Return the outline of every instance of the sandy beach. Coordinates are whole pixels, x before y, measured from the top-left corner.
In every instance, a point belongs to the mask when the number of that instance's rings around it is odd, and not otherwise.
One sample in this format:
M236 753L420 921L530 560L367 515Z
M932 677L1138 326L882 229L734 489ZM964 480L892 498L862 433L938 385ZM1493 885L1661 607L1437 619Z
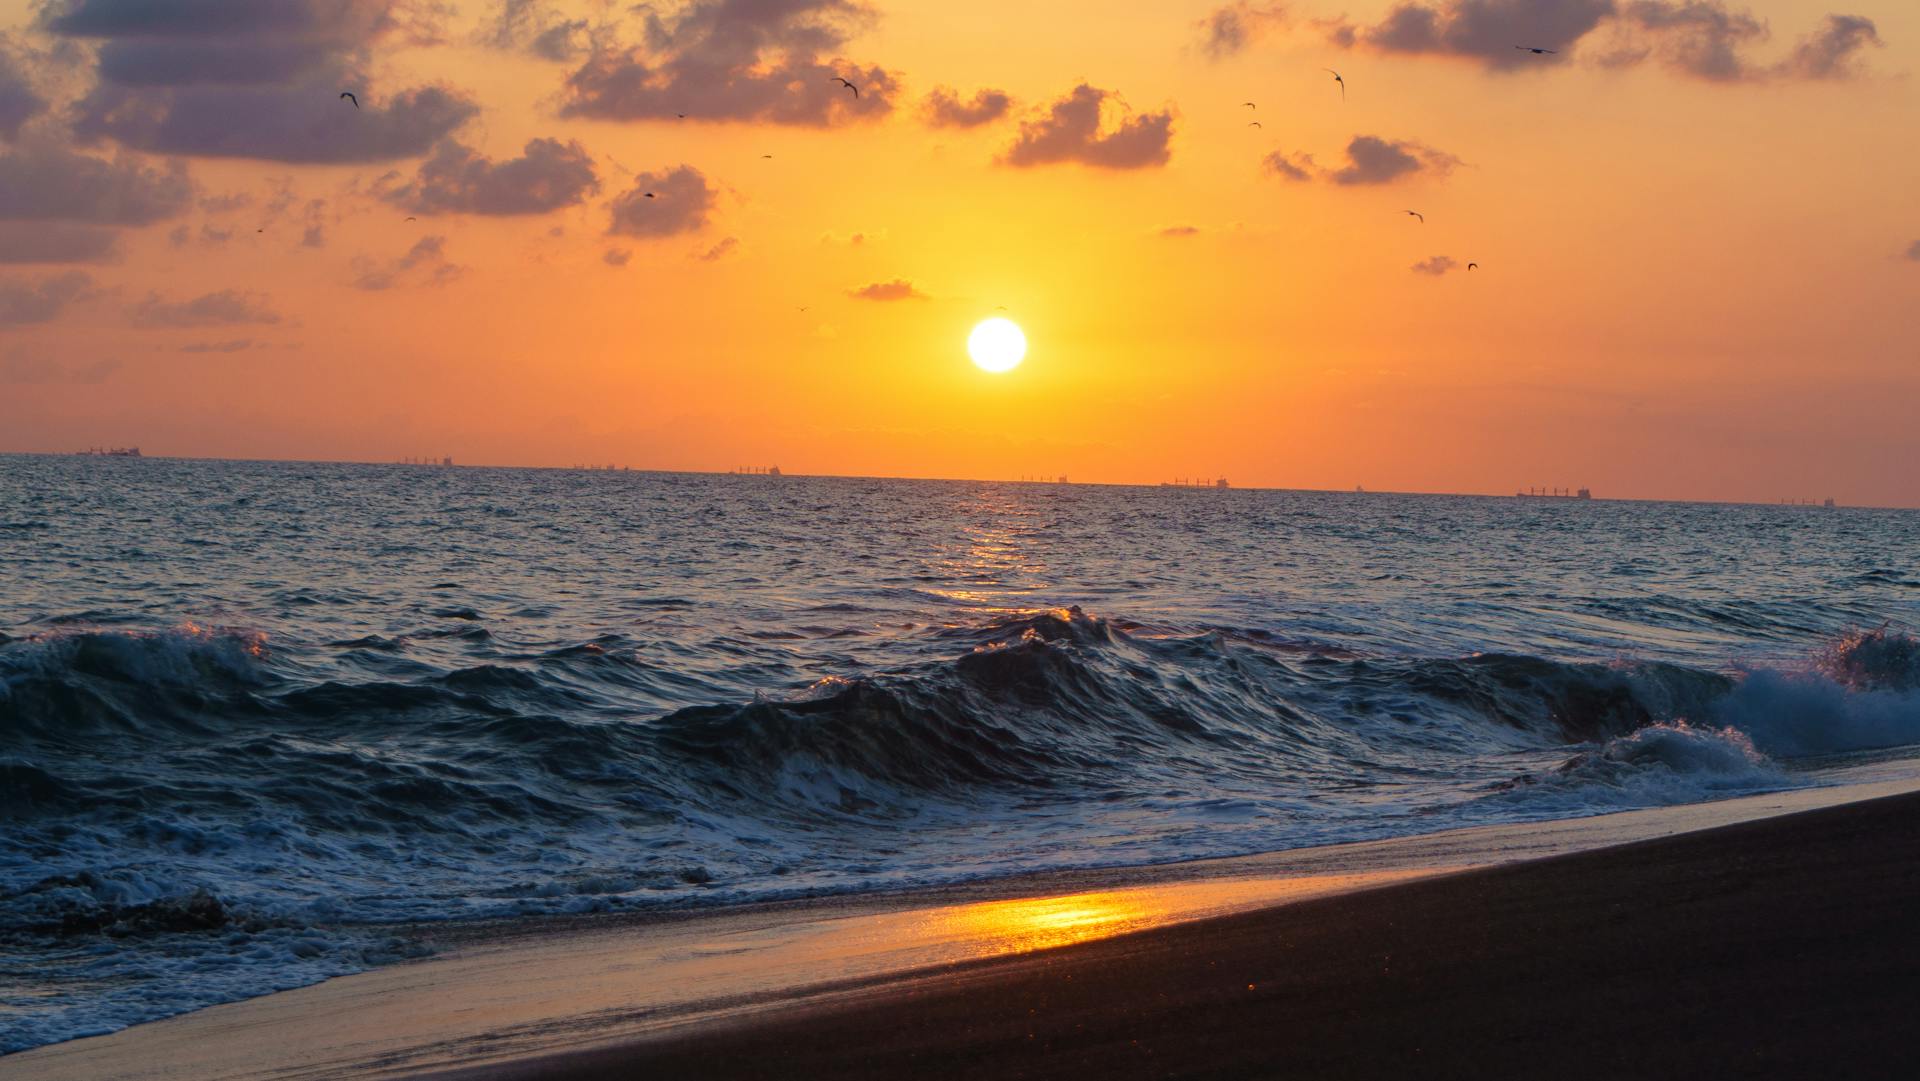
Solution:
M1767 1070L1843 1031L1853 1047L1909 993L1892 987L1852 1002L1876 977L1915 960L1897 924L1917 887L1911 866L1920 781L1905 779L1790 791L1711 803L1129 870L1028 876L935 891L768 906L668 920L592 919L504 927L444 943L438 956L0 1059L0 1077L87 1081L157 1077L239 1079L446 1075L483 1077L768 1076L804 1063L800 1076L1170 1076L1276 1072L1297 1061L1309 1076L1402 1074L1421 1061L1525 1076L1532 1056L1591 1041L1573 1071L1657 1073L1620 1041L1678 1040L1695 1049L1672 1067L1750 1051ZM1846 1017L1804 1029L1759 1020L1815 1007Z
M1910 1020L1920 1003L1920 941L1911 924L1920 893L1920 796L1908 795L1252 912L1074 946L876 991L864 1000L590 1052L441 1075L480 1081L636 1078L1169 1077L1910 1077Z

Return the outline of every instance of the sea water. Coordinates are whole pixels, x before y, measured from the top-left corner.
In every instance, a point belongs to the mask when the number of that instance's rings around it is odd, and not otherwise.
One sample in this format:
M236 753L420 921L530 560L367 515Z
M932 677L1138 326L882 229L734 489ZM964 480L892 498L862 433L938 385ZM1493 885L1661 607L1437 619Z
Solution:
M1904 627L1920 617L1920 513L1881 510L1171 488L0 455L0 1051L18 1050L354 971L431 949L422 924L753 900L913 886L1046 868L1135 865L1659 805L1816 783L1845 755L1920 742L1920 648Z

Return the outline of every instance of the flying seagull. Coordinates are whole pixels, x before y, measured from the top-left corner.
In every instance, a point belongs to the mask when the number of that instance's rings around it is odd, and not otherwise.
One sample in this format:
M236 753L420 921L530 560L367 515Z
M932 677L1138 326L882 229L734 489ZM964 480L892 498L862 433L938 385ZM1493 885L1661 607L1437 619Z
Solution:
M1256 103L1249 101L1243 102L1241 104L1251 109L1257 109Z
M830 80L837 82L851 91L857 99L860 94L858 86L846 78L835 76Z
M1424 225L1424 215L1419 212L1412 210L1407 210L1405 213L1410 216L1416 217Z
M1340 86L1342 100L1344 101L1345 86L1343 77L1336 71L1332 69L1321 69L1332 74L1334 79Z
M1535 55L1541 55L1556 54L1557 50L1535 47L1520 46L1516 45L1514 48L1521 51L1525 51Z
M655 193L649 192L644 193L644 197L648 199L652 199L656 198Z
M769 160L775 156L771 154L764 154L761 156L763 160Z
M343 92L339 95L339 99L351 101L356 109L360 108L356 95L351 92Z
M414 216L407 216L404 220L408 222L416 221L418 219Z
M1473 262L1469 262L1467 265L1467 270L1470 271L1477 269L1477 263Z
M1248 122L1248 126L1252 126L1258 128L1263 128L1263 125L1259 121Z

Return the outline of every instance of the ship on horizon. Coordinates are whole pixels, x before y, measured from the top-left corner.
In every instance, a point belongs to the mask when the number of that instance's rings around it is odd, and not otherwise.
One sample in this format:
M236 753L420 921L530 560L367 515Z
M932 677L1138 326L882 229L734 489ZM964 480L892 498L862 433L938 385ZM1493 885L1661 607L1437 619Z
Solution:
M81 456L139 458L144 456L138 446L132 447L116 447L112 448L94 447L76 453Z
M1584 486L1576 490L1561 488L1531 488L1516 492L1516 498L1562 499L1589 500L1593 498L1589 489Z

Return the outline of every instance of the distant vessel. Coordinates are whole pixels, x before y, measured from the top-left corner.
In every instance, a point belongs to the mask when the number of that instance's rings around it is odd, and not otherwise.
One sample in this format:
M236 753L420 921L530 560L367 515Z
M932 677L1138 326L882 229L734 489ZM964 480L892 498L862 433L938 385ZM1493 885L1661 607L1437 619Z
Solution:
M1591 500L1592 496L1588 488L1583 487L1576 490L1572 490L1561 488L1532 488L1517 492L1515 497L1522 498L1560 499Z
M94 447L78 453L83 456L96 456L115 457L138 458L143 456L141 450L137 447L113 448Z
M736 467L732 472L737 475L760 475L778 477L783 475L778 465L763 467L756 467L746 466Z
M1161 482L1160 487L1181 487L1223 489L1231 488L1228 481L1224 476L1212 481L1201 478L1186 478L1182 477L1168 482Z

